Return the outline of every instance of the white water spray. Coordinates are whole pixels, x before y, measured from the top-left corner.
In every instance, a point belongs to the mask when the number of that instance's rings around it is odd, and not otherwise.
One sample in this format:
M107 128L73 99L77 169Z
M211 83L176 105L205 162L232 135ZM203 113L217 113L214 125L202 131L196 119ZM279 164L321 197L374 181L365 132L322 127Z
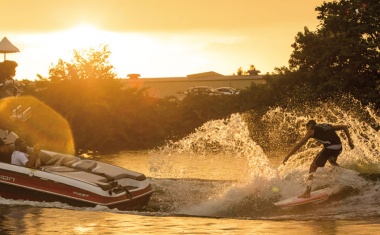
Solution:
M182 179L194 178L214 180L214 184L202 184L213 188L203 189L196 188L197 183L184 186L178 184L166 194L174 195L172 199L179 202L171 210L181 213L196 215L217 216L249 216L263 213L267 210L274 211L273 202L279 199L294 196L303 191L305 187L304 179L307 174L311 162L322 148L316 141L310 140L306 145L290 158L286 166L282 165L278 158L273 160L273 156L285 157L288 152L303 136L305 132L305 125L308 120L313 119L320 123L347 124L356 147L351 151L343 133L338 133L341 137L344 150L337 162L347 169L334 170L327 163L325 168L319 168L315 175L313 188L319 188L336 185L347 186L359 191L367 187L368 182L359 176L357 172L376 173L380 172L379 154L380 146L379 133L375 127L380 126L379 117L370 107L363 107L355 100L348 109L333 103L326 103L311 107L296 109L273 108L260 118L252 118L247 114L233 114L229 119L211 121L206 123L189 136L175 143L171 143L152 153L151 170L158 177ZM236 178L230 177L224 178L220 172L235 172ZM192 174L195 167L197 172L207 172L202 178ZM232 180L215 187L215 180ZM185 165L183 159L197 163L189 167ZM197 192L204 194L193 199Z

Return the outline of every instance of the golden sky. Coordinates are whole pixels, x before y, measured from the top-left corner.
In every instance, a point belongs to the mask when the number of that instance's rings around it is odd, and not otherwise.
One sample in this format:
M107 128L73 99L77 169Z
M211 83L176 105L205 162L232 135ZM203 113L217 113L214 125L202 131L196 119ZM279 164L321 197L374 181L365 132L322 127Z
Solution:
M314 8L322 4L324 0L161 0L16 0L1 0L0 37L6 37L22 52L15 54L7 54L7 59L16 61L19 65L15 79L35 79L37 73L47 77L50 64L56 64L59 58L70 60L74 49L86 49L104 44L109 45L112 54L110 61L119 77L125 77L130 73L140 73L142 77L173 77L209 71L213 71L226 75L234 74L241 65L246 71L252 63L263 73L272 72L274 68L286 65L291 53L295 35L306 26L313 30L319 25Z

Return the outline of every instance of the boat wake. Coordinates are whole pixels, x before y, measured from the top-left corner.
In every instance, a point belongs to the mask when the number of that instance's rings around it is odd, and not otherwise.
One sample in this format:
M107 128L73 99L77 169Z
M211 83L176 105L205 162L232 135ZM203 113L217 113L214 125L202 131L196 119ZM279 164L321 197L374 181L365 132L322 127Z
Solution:
M286 180L275 179L269 180L254 180L245 183L232 181L169 179L153 179L153 185L156 190L148 206L150 211L174 215L182 215L208 217L221 217L255 219L299 219L304 220L323 219L327 220L334 219L366 219L378 216L380 201L377 196L380 185L380 181L374 181L364 177L353 171L344 169L333 170L332 174L329 166L325 171L321 171L319 175L315 180L315 189L327 187L337 187L341 189L326 201L316 204L311 204L284 209L274 206L275 202L301 194L304 189L304 185L296 183L290 179Z
M332 103L322 104L309 110L286 110L279 108L272 109L260 118L246 114L235 114L227 119L208 122L189 136L175 143L171 143L155 152L152 172L157 174L155 181L155 187L158 193L153 197L150 206L155 210L184 215L241 218L286 219L365 219L377 217L380 212L380 200L377 196L380 185L380 140L379 136L380 118L370 107L363 107L350 97L343 106ZM305 131L304 126L309 119L315 119L319 122L342 123L349 125L351 136L355 144L355 149L351 150L345 138L341 135L344 150L337 162L343 167L333 167L329 165L318 169L313 184L313 190L329 187L341 189L337 194L333 195L326 201L318 204L299 206L285 210L274 206L274 202L299 195L305 190L305 183L310 163L322 147L311 141L288 161L286 165L282 165L283 158L294 144L301 139ZM211 180L190 180L176 171L181 164L175 164L175 159L185 156L203 167L210 161L215 165L214 170L208 170ZM213 159L213 155L222 154L235 162L244 163L238 166L228 163L229 168L224 168L222 175L237 168L242 175L225 181L218 175L210 176L210 174L217 174L219 165ZM172 176L180 179L159 179L163 172L173 172Z

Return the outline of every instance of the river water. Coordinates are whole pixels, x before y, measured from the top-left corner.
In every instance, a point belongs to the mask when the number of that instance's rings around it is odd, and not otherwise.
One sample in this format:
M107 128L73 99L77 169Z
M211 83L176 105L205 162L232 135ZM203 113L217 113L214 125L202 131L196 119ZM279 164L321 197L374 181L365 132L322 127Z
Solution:
M328 107L321 105L307 115L303 115L294 110L290 111L277 108L271 110L258 121L247 114L234 114L228 119L211 121L196 130L190 135L177 142L170 143L160 148L149 151L124 152L108 155L92 156L92 158L144 173L150 179L155 191L145 211L135 212L126 212L99 207L93 208L77 208L58 203L42 203L23 201L13 201L0 198L0 234L296 234L380 234L380 204L379 189L380 158L379 116L369 107L360 107L360 112L342 111L338 106ZM286 165L281 164L285 155L304 132L304 124L312 116L317 117L318 122L343 122L348 124L356 148L351 151L343 134L342 136L344 150L337 160L344 167L335 169L327 164L325 168L318 169L312 188L337 187L343 189L322 203L287 209L277 208L272 203L302 193L305 188L305 178L311 161L321 148L315 141L311 141L293 156Z

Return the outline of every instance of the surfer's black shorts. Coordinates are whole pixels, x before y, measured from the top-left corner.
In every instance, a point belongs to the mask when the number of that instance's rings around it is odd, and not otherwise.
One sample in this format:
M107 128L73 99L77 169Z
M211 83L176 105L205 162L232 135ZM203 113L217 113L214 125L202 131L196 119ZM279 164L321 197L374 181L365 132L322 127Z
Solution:
M337 144L336 147L337 148L328 148L330 147L323 148L323 149L315 158L313 162L314 162L316 166L320 167L324 167L327 161L329 160L331 164L336 164L337 159L338 155L342 152L342 147L340 144L340 148Z

